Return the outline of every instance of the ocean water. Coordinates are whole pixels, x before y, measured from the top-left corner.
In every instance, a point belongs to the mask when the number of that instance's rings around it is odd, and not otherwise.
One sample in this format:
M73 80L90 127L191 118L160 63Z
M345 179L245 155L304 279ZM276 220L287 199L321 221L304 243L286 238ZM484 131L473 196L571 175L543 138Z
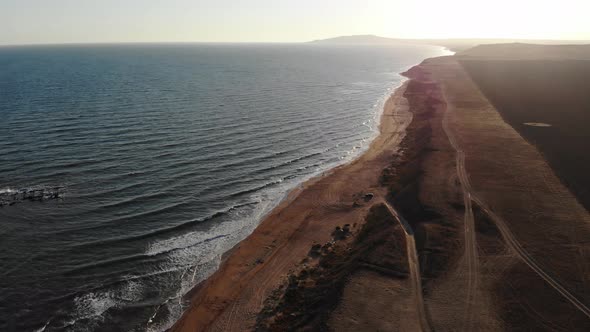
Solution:
M0 192L36 186L66 186L66 196L59 200L23 203L0 208L0 331L160 331L169 327L184 309L183 295L218 266L221 255L250 233L264 215L298 184L360 154L377 132L378 119L385 99L402 80L398 73L428 57L444 54L440 47L407 45L393 46L329 46L298 44L233 45L227 44L127 45L0 47Z

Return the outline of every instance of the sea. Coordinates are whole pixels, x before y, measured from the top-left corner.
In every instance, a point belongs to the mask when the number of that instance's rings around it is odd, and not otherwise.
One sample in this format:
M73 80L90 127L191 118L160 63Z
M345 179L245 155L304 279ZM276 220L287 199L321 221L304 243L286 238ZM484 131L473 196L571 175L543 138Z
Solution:
M262 218L292 190L311 178L360 155L376 135L384 101L404 79L398 74L429 57L449 54L441 47L421 45L357 46L306 44L106 44L102 45L0 46L0 193L63 186L63 194L57 199L21 202L0 207L0 331L165 331L179 318L187 304L185 294L217 269L223 254L252 232Z

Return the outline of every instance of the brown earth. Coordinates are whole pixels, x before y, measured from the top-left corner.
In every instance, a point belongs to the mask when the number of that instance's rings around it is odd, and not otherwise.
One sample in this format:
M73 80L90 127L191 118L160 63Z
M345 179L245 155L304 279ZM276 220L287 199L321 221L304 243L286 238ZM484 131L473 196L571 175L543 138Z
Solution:
M379 331L456 330L471 331L590 330L590 216L554 173L539 151L506 122L473 81L456 57L430 58L406 73L410 80L388 101L381 121L381 134L360 158L304 185L271 213L251 235L230 252L218 271L192 292L190 308L171 330L176 331L291 331Z
M561 60L557 59L547 60L498 60L494 58L484 59L465 59L460 62L478 86L499 112L504 120L529 142L536 146L566 185L586 208L590 210L590 151L590 89L587 83L590 76L590 60ZM529 123L544 123L547 127L533 126Z
M478 330L496 330L501 328L511 330L589 330L590 318L585 310L590 303L590 275L588 255L590 248L590 216L561 182L536 148L521 137L500 115L474 83L455 57L428 60L423 66L440 85L447 105L446 114L449 128L464 153L464 164L475 209L474 213L478 263L476 295L472 300L476 320L465 324L478 324ZM447 296L449 286L445 285L433 291L433 302L430 307L434 318L440 310L444 329L454 326L446 320L449 302L442 302L438 310L435 293L441 292ZM526 85L513 90L513 94L528 93ZM575 299L582 303L582 308L575 306ZM449 281L451 290L455 281ZM567 299L567 293L574 298Z

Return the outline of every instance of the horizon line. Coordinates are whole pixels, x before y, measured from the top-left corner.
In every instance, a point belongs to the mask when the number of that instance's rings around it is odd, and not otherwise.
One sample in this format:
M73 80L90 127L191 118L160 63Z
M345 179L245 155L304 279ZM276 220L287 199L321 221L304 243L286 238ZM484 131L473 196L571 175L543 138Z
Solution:
M368 34L360 34L358 35L344 35L304 41L106 41L84 42L41 42L19 43L0 43L0 47L15 47L38 46L65 46L88 45L113 45L136 44L228 44L307 44L341 38L352 37L376 37L384 39L389 39L393 41L424 42L431 42L438 41L442 42L457 41L511 41L516 43L525 41L554 42L585 42L590 43L590 39L551 39L529 38L509 38L501 37L497 38L493 37L485 38L466 37L454 38L407 38L385 37ZM365 44L370 46L370 43ZM379 45L377 42L375 45Z

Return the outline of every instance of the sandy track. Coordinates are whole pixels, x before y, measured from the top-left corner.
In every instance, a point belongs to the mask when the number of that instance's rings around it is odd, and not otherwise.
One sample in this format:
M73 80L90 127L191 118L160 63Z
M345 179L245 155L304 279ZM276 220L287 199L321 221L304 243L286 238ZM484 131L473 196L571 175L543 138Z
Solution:
M406 238L406 242L409 268L411 281L413 286L416 304L416 308L419 317L421 330L425 332L432 330L429 322L427 316L424 302L419 260L415 242L414 233L410 225L390 204L385 201L382 201L396 221L398 221L403 228Z
M526 264L542 278L552 287L589 318L590 318L590 309L566 289L562 286L560 282L551 276L550 274L540 267L515 238L504 220L492 211L477 196L472 195L473 200L495 223L504 238L510 247L521 259Z
M467 261L468 269L468 276L467 295L463 330L468 331L472 330L473 314L473 307L476 300L476 296L478 288L478 281L479 277L478 272L478 258L477 245L474 216L473 212L471 190L469 181L465 166L465 153L460 147L448 124L448 107L453 107L447 104L447 109L444 114L442 122L443 129L451 145L456 153L456 170L461 186L465 208L464 219L465 257Z

